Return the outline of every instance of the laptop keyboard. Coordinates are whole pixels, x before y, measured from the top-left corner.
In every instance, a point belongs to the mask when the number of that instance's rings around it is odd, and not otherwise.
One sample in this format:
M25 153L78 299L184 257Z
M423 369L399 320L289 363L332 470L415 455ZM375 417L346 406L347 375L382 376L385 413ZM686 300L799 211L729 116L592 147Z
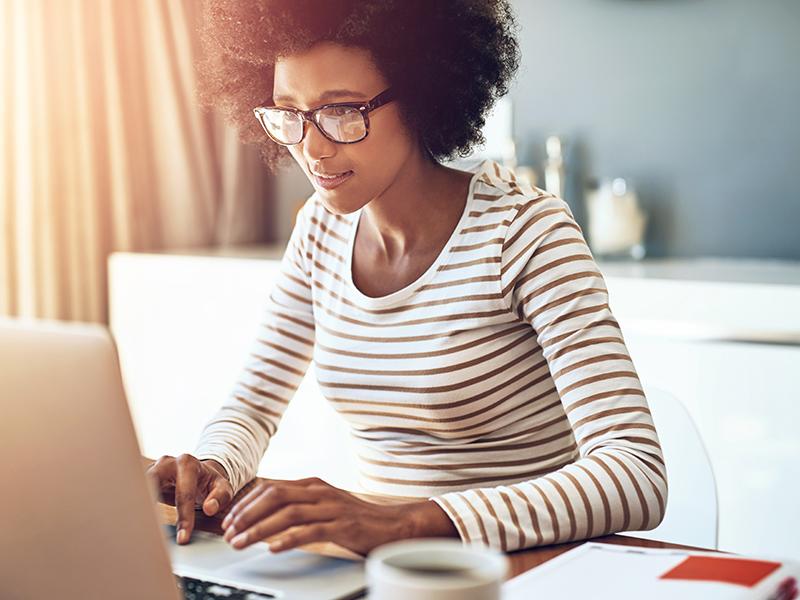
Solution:
M183 592L185 600L215 600L219 599L234 600L264 600L277 598L275 596L265 593L249 591L230 586L196 579L184 576L175 575L178 588Z

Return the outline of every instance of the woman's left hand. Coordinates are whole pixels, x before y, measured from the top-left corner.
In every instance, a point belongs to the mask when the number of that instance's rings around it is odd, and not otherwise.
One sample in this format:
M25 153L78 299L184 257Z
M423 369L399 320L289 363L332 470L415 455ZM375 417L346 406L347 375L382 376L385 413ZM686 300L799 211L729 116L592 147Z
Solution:
M296 481L266 480L258 485L234 505L223 521L224 539L237 549L242 549L256 542L268 539L271 552L279 552L314 542L332 542L363 555L379 545L396 540L419 537L457 537L457 531L447 514L434 502L428 500L399 504L380 505L363 500L346 491L336 488L317 478Z

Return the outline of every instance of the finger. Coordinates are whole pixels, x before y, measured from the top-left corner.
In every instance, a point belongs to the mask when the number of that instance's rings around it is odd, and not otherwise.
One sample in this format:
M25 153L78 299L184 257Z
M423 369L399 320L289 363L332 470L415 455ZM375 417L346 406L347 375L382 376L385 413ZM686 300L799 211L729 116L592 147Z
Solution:
M294 485L273 485L263 487L261 494L257 495L252 501L242 507L240 502L234 507L229 515L224 537L228 542L238 533L243 532L258 521L267 517L283 506L304 503L313 503L319 500L319 496L307 488Z
M294 527L316 523L329 522L335 518L340 510L335 504L290 504L279 509L273 514L257 522L232 538L230 542L234 548L241 549L259 541L268 539L277 534L281 534Z
M235 517L237 513L245 508L261 495L269 488L282 488L297 487L307 490L311 496L321 499L326 498L331 499L347 493L335 487L316 477L297 480L286 480L260 479L259 484L249 491L246 495L239 499L231 509L231 520ZM229 523L222 522L225 528Z
M231 528L232 522L257 500L261 498L265 493L269 492L275 502L273 509L288 501L299 501L318 502L324 499L332 499L340 496L343 492L318 478L314 477L300 480L275 480L265 479L245 496L237 501L223 521L221 525L223 529ZM284 491L293 488L300 491L289 498L282 500L281 495ZM242 531L242 526L234 526L234 530ZM258 519L264 515L257 515Z
M207 516L212 516L218 513L220 509L224 509L229 505L233 498L233 491L229 482L224 478L219 476L211 480L209 487L208 493L203 503L203 510Z
M177 543L182 544L188 543L194 526L194 511L199 465L198 461L190 455L182 454L176 459L177 469L175 489L175 503L177 510Z
M320 522L298 527L282 534L269 542L269 548L271 552L275 553L288 550L311 543L318 542L334 541L335 534L337 526L332 522Z
M228 514L221 524L223 529L227 528L232 520L237 514L262 494L268 487L275 486L288 486L294 484L294 481L290 481L267 479L262 479L259 483L252 488L249 492L237 500L230 510Z
M145 474L160 495L166 488L170 488L174 486L175 476L175 461L173 457L165 455L161 457L147 468Z

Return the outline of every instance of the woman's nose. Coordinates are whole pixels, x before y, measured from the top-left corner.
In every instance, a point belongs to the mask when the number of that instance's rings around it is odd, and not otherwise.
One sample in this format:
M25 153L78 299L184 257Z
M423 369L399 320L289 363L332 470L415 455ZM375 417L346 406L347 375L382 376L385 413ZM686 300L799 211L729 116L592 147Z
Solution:
M315 124L308 122L306 134L303 140L303 152L310 165L317 161L334 156L336 153L336 143L330 140L323 135Z

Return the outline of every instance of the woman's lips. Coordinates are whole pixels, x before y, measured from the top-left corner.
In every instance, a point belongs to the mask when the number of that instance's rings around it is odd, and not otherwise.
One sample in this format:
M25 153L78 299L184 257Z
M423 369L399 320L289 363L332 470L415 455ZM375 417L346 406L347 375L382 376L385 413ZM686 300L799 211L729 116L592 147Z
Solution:
M347 171L334 177L322 177L314 173L312 175L317 184L324 189L332 189L338 186L355 174L353 171Z

